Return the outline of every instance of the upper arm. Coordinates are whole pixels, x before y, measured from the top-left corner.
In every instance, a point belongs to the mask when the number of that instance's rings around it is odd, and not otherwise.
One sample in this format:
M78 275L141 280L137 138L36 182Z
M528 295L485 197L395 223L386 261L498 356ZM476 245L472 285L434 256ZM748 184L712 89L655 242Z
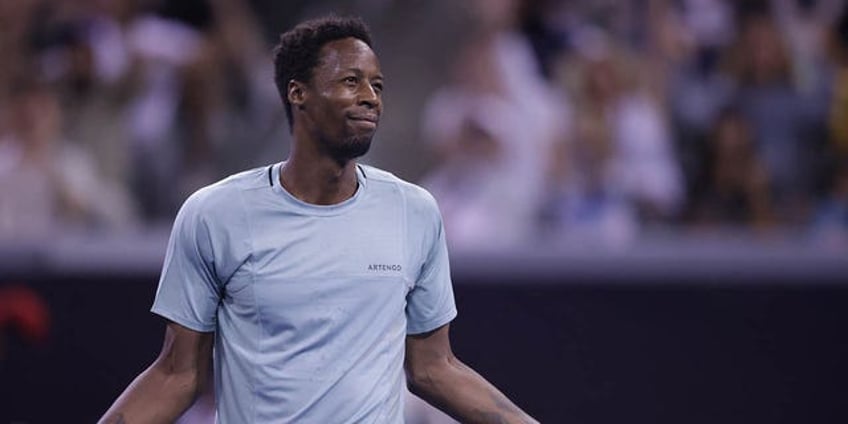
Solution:
M198 332L169 320L166 329L162 349L154 365L156 369L168 375L183 376L191 379L201 387L206 381L211 370L214 333L210 332Z
M407 374L413 376L425 373L428 368L445 364L454 359L454 356L451 348L449 334L449 328L450 324L446 324L438 328L429 332L407 336L406 343L405 367Z
M430 333L454 319L457 315L451 279L448 253L444 228L435 200L427 193L422 191L416 201L412 202L412 214L409 220L410 232L416 242L415 247L421 251L421 266L416 275L413 288L407 295L407 304L406 309L408 334Z
M220 253L216 255L216 240L222 238L220 230L212 229L213 223L217 220L207 218L210 209L205 203L204 191L199 191L185 202L176 217L167 248L164 263L152 309L153 312L171 321L199 332L212 332L216 326L216 314L223 288L217 270L224 263L229 263Z

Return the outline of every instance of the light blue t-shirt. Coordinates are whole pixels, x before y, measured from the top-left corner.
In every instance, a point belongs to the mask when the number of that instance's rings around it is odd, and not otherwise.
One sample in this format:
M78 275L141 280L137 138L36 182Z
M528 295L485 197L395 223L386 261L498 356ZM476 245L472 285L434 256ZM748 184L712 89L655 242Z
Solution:
M240 173L198 191L185 202L175 221L152 311L183 326L202 332L215 332L215 379L218 419L222 423L402 423L403 417L405 335L431 331L451 321L456 315L443 226L434 198L423 189L376 168L358 165L359 186L353 198L332 206L308 205L289 194L279 183L281 163Z

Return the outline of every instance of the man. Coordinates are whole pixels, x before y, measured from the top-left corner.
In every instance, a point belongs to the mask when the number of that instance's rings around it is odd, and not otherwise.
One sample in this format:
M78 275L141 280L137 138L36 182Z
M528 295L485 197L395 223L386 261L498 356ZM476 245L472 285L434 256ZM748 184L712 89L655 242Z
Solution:
M449 323L456 315L442 223L434 200L428 193L381 170L357 164L354 160L367 152L382 111L383 78L367 27L359 19L330 17L303 23L283 35L275 54L276 79L295 141L288 161L238 174L198 191L186 201L176 219L152 311L169 320L160 357L130 385L100 421L106 423L154 423L174 421L191 404L206 381L214 346L218 420L224 423L398 423L403 421L403 368L411 391L463 422L535 422L484 379L453 357L448 339Z

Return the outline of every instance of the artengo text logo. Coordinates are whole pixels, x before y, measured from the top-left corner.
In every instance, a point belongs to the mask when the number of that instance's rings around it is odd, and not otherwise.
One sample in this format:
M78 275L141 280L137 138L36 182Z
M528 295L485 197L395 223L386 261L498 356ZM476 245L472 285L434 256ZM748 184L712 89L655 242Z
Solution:
M369 271L392 271L399 272L402 270L402 266L398 264L371 264L367 266Z

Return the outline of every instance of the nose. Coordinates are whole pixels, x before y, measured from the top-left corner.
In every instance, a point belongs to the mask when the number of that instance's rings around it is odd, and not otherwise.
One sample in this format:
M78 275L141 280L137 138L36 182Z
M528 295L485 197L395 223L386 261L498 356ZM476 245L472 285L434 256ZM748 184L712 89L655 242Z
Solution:
M367 83L362 84L362 87L359 91L359 96L358 103L361 105L367 106L371 108L378 108L381 103L380 95L371 83Z

